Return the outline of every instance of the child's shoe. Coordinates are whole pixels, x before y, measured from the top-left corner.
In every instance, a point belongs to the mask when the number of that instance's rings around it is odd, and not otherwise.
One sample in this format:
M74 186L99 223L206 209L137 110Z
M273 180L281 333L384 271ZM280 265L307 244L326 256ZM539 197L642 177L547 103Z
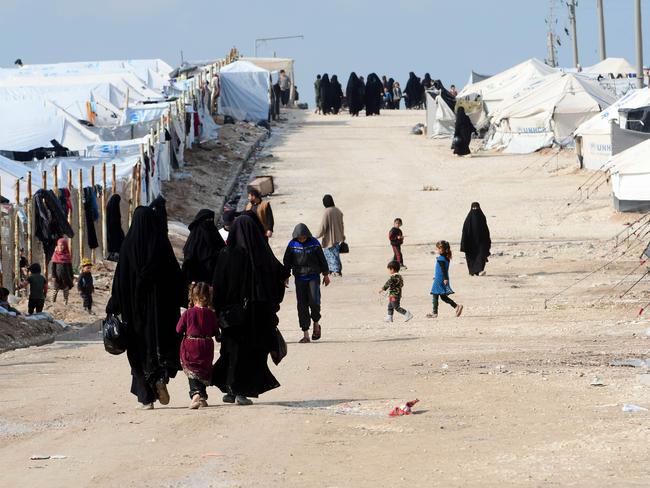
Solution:
M154 404L152 403L148 403L144 404L142 403L138 403L138 406L135 408L138 410L150 410L154 409Z
M231 394L228 393L223 396L222 401L225 403L235 403L235 395Z
M391 315L386 315L385 319L383 320L387 323L392 323L393 321L393 316Z
M412 313L408 311L407 311L404 318L405 318L405 322L406 322L410 321L413 317Z
M192 398L191 402L189 406L189 409L198 409L200 406L201 399L199 394L197 392Z
M459 304L458 304L456 308L456 317L460 317L462 313L463 309L463 305Z
M425 316L428 318L433 319L437 319L438 315L437 313L429 313Z

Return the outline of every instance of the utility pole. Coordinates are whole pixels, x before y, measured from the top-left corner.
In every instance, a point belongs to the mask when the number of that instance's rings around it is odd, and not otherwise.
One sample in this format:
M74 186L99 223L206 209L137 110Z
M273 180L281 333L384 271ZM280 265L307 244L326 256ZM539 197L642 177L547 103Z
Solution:
M578 47L577 31L576 12L577 0L568 0L567 5L569 9L569 20L571 23L573 43L573 55L574 67L577 68L579 64Z
M636 79L637 88L643 88L644 77L643 70L643 58L642 35L641 8L641 0L635 0L635 15L636 37L636 46L637 68L637 81Z
M554 0L550 0L549 14L546 20L546 23L548 27L547 38L547 47L548 51L547 55L546 64L553 68L557 67L557 55L555 27L557 23L554 11Z
M600 60L606 60L606 51L605 28L604 17L603 4L603 0L597 0L597 12L599 20L599 29L600 51Z

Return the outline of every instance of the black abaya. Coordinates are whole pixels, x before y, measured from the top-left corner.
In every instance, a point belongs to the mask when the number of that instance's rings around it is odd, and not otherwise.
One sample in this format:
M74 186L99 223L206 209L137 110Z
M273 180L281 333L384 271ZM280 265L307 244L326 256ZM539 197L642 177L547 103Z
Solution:
M167 382L181 368L179 355L181 336L177 334L175 328L180 316L180 307L187 305L187 294L181 272L170 242L159 218L150 207L138 207L134 212L130 229L124 239L114 277L111 297L107 306L107 312L117 314L126 322L128 330L127 355L133 376L132 391L141 403L151 403L155 398L155 383L159 381Z
M242 322L223 330L220 356L213 368L212 383L224 393L254 397L281 385L268 368L268 354L277 349L276 330L278 323L277 313L284 296L284 283L289 276L283 265L276 259L254 218L243 214L236 219L231 228L227 247L220 253L213 281L213 304L217 313L236 306L241 307L245 304Z
M421 84L419 79L414 72L410 72L408 80L404 90L406 108L408 109L415 108L419 106L421 102L420 94L422 89Z
M346 94L349 111L352 116L358 116L359 113L363 106L363 95L361 82L357 76L356 73L352 72L348 80L346 88Z
M203 209L199 211L194 220L189 226L190 233L183 249L184 259L182 266L182 270L187 284L194 282L200 282L211 283L213 279L219 252L226 246L214 222L215 215L213 211L207 209Z
M341 85L338 80L337 75L333 75L330 83L332 95L332 112L337 115L340 110L342 104L342 100L343 94Z
M382 101L383 85L380 79L375 73L370 73L366 82L365 97L366 115L368 116L380 114L380 109Z
M107 239L108 253L119 253L124 237L124 232L122 228L121 217L121 211L120 206L121 198L119 194L113 194L110 198L106 205L106 219Z
M323 74L320 85L321 101L321 112L325 115L331 113L333 104L333 93L331 84L329 78L328 74Z
M466 115L463 107L459 107L456 116L454 139L454 154L461 155L459 156L470 154L469 144L471 140L471 136L476 130L467 115Z
M461 252L465 253L468 268L470 275L477 275L484 271L487 262L490 255L491 243L490 233L485 215L482 211L478 202L474 202L471 209L466 218L463 226L461 242Z

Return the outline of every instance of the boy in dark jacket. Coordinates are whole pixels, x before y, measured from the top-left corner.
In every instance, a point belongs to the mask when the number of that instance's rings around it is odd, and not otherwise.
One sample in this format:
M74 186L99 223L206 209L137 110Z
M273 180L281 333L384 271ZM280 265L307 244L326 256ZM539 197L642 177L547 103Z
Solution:
M393 261L397 261L400 265L401 269L408 269L404 264L403 255L401 249L401 247L404 241L404 237L401 230L402 222L402 218L396 218L394 221L394 225L389 232L389 239L393 252Z
M83 301L84 310L88 312L89 314L94 315L92 310L93 300L92 295L94 291L94 283L91 270L92 270L92 264L91 260L86 258L82 262L82 269L78 279L77 288L79 291Z
M330 282L328 265L321 246L318 240L314 238L306 225L301 223L296 226L293 233L293 238L289 243L285 252L283 262L286 268L291 270L295 279L296 294L299 323L304 335L300 343L310 343L309 328L313 319L313 332L311 339L315 341L321 339L321 328L319 321L321 317L320 296L320 275L323 274L323 285L328 286Z

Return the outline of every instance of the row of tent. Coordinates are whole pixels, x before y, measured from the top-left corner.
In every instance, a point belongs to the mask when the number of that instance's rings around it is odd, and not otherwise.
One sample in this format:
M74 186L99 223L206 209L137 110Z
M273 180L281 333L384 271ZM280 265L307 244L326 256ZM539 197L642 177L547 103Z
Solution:
M552 68L538 60L531 59L493 76L480 78L464 87L457 97L455 105L464 107L472 122L484 135L483 147L512 154L526 154L551 146L567 147L574 145L581 167L591 170L604 170L610 174L616 209L624 211L650 209L650 163L646 163L650 144L643 142L650 138L650 92L649 88L635 89L635 68L623 58L609 58L580 72ZM430 92L427 97L427 132L430 137L444 137L453 135L455 114L440 96Z

